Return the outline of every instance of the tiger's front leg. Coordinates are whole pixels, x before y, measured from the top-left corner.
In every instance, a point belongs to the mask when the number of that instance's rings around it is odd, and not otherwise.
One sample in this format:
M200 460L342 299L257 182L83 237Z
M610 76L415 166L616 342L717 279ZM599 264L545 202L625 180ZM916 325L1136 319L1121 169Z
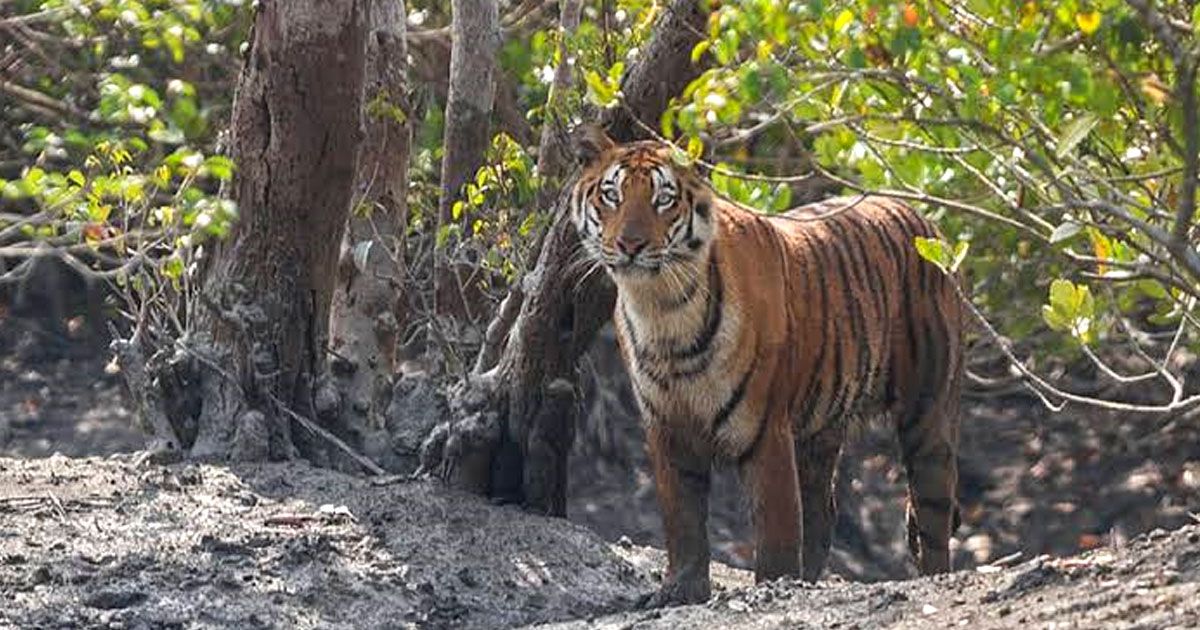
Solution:
M658 422L647 429L647 446L654 471L661 514L663 518L668 558L668 571L660 590L643 601L645 608L705 602L710 596L711 590L709 573L710 551L707 530L708 498L710 490L711 463L708 459L696 456L672 441L668 430Z

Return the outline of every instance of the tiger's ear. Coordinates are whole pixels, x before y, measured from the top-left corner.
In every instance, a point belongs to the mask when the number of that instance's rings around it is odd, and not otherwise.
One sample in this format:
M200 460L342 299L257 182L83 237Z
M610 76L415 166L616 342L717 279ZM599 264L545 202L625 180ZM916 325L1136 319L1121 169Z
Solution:
M577 160L581 166L587 166L597 161L606 153L615 147L616 143L611 139L601 127L595 124L585 123L577 127L572 133L572 139Z

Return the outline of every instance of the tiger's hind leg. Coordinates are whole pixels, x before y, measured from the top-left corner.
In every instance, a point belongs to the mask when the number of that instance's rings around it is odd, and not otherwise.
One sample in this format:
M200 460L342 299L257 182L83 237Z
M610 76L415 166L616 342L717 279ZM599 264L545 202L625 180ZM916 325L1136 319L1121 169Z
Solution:
M800 438L796 441L796 457L802 501L803 540L802 544L803 580L813 582L818 580L827 562L837 518L835 491L836 472L845 434L844 427L827 427L808 437Z
M957 487L958 407L958 380L956 376L943 386L936 397L922 396L897 416L902 460L906 468L908 481L907 531L909 547L923 575L950 571L949 541L958 523Z
M801 542L803 537L801 511L802 500L795 458L795 444L790 424L782 419L768 416L757 446L739 462L739 472L750 497L755 535L755 580L759 583L781 577L801 575Z

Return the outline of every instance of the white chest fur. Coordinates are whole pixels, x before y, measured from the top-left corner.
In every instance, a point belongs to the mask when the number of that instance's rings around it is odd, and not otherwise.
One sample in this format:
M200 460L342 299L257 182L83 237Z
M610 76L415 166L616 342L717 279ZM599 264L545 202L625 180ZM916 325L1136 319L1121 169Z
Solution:
M754 435L746 435L758 422L745 422L744 415L761 413L745 400L746 387L753 372L753 354L740 347L742 314L732 306L719 289L714 290L710 290L681 307L669 310L648 306L644 292L620 291L616 310L618 332L621 337L632 383L647 423L667 423L675 430L683 431L721 451L735 454Z

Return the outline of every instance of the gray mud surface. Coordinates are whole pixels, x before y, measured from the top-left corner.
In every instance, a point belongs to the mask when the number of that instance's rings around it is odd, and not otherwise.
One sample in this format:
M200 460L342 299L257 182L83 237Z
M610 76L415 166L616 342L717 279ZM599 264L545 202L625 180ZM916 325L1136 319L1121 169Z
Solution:
M559 629L790 628L886 628L909 629L938 628L1168 628L1200 628L1200 527L1190 526L1174 532L1159 530L1138 538L1123 548L1095 550L1078 557L1054 559L1042 556L1006 569L991 567L929 578L871 584L830 581L813 585L785 581L726 591L703 605L620 614L593 620L544 626Z
M786 581L753 587L746 573L714 564L717 589L709 604L664 610L632 611L635 599L656 585L664 560L661 551L608 541L566 520L541 518L422 482L379 483L298 463L237 466L138 464L136 456L120 455L107 458L0 459L0 618L0 628L194 628L496 628L555 622L562 628L674 628L719 627L774 628L1079 627L1194 628L1200 626L1200 526L1150 532L1120 547L1105 547L1074 558L1035 558L1008 568L990 567L929 579L863 584L836 578L812 585Z
M223 467L203 465L138 466L130 456L103 459L54 457L34 460L0 459L0 602L0 626L30 628L107 627L367 628L404 626L490 628L595 615L624 608L653 583L648 571L638 568L590 531L566 521L541 518L417 481L376 485L366 480L297 463Z

